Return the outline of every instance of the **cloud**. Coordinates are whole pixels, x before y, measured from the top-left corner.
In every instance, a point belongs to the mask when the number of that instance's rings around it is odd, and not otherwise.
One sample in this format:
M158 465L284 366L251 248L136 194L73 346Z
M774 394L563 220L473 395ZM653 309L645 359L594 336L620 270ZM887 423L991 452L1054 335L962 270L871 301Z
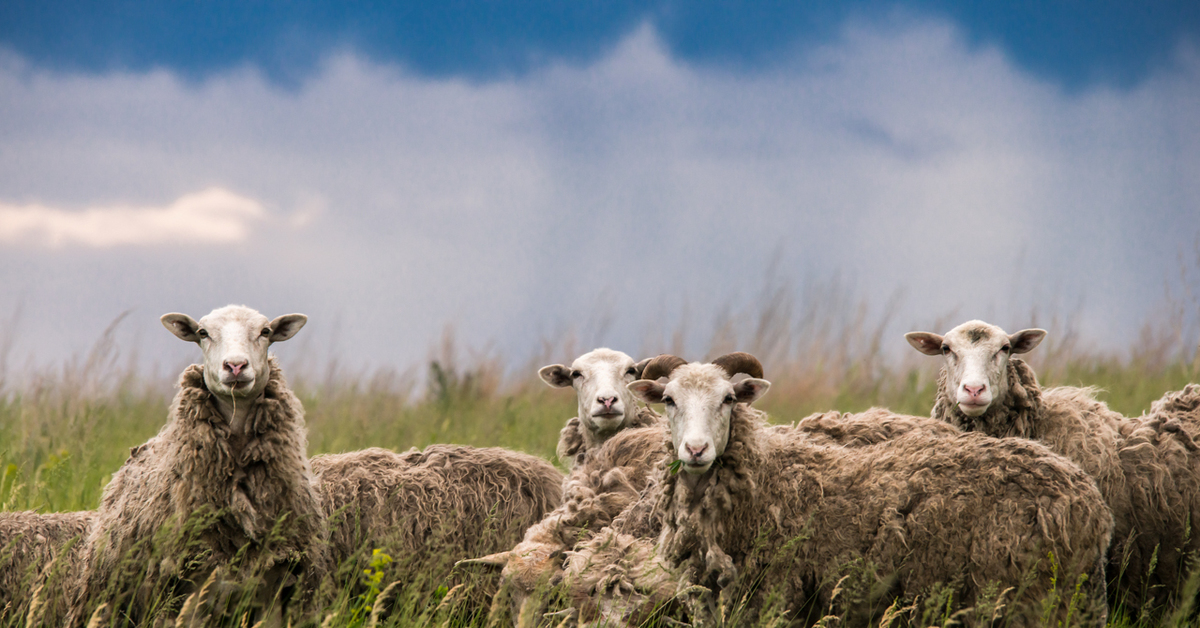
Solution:
M552 63L527 74L487 81L429 77L348 54L327 58L320 72L295 89L281 90L248 68L190 83L164 71L95 75L46 72L0 54L0 199L40 199L46 207L3 207L0 294L29 294L24 312L58 312L71 320L96 320L95 329L64 324L69 336L39 329L39 354L52 357L86 345L113 316L131 307L146 309L151 339L160 334L154 317L171 310L199 314L234 301L272 314L300 311L311 316L305 334L336 339L345 362L408 365L420 360L448 322L474 347L490 342L515 364L566 328L593 324L597 332L585 340L637 353L652 329L684 328L703 342L722 307L742 307L757 296L769 265L797 283L838 278L881 307L897 292L906 298L892 311L894 346L908 350L899 332L930 327L950 311L1017 329L1042 323L1032 313L1080 309L1083 337L1123 349L1155 306L1200 229L1200 108L1200 56L1188 51L1134 88L1065 91L1021 70L998 48L969 43L952 22L907 20L847 24L840 39L756 70L691 65L671 54L652 27L642 26L593 63ZM142 205L213 187L237 191L241 209L204 217L164 208L73 210L117 197ZM204 273L175 244L187 242L206 252ZM220 233L198 242L196 223L209 224ZM107 231L134 222L136 234Z
M262 203L219 188L211 188L200 192L184 195L165 207L89 207L79 211L59 209L37 204L21 206L0 203L0 242L57 248L75 246L99 248L177 244L231 244L245 241L250 234L251 226L263 218L265 213Z

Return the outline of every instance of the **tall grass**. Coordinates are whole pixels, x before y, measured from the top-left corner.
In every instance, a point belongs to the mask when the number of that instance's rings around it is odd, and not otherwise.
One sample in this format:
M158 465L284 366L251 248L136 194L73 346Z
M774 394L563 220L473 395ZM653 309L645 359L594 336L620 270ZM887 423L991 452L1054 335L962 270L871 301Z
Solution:
M376 446L401 450L437 443L508 447L553 459L559 428L576 411L573 395L544 387L533 372L544 363L568 361L592 347L580 346L571 334L543 342L537 358L515 367L491 352L471 352L457 346L452 332L433 345L426 363L403 372L385 369L363 373L334 363L322 372L291 372L292 384L306 407L310 455ZM819 410L859 411L876 405L911 414L928 415L935 392L939 361L893 348L902 343L890 303L878 308L834 280L802 290L770 277L758 297L744 309L727 308L711 331L701 355L688 355L682 329L644 345L637 358L669 350L695 360L739 349L759 356L773 385L760 405L776 422L787 423ZM161 428L174 387L172 379L137 373L137 356L123 354L114 341L115 320L87 354L14 383L6 375L12 329L0 330L0 510L58 511L94 509L109 478L128 456L129 448L144 442ZM1100 352L1081 345L1071 316L1030 316L1029 325L1051 329L1050 339L1029 356L1044 385L1094 385L1103 389L1102 398L1121 414L1138 415L1163 393L1200 380L1200 350L1195 346L1200 302L1188 292L1167 295L1160 313L1123 352ZM434 598L406 599L402 625L438 624L451 618L440 598L446 593L433 585ZM346 614L365 601L348 594L341 600ZM930 327L942 332L960 321L942 318ZM360 620L371 608L356 609ZM403 590L387 594L404 600ZM1120 625L1131 625L1125 618L1113 618Z

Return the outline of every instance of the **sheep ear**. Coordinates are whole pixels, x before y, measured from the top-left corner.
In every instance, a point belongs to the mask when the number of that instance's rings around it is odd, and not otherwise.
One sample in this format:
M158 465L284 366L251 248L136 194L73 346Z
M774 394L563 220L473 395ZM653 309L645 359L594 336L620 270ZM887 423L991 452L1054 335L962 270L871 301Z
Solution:
M197 333L200 328L199 323L189 316L181 313L169 313L163 315L160 320L163 325L176 336L183 340L191 342L199 342L200 338Z
M538 372L539 377L548 385L552 387L561 388L569 387L572 385L571 370L563 365L559 364L555 364L542 367Z
M921 353L932 356L938 356L942 354L941 348L944 338L937 334L929 332L910 332L905 335L906 341Z
M464 566L475 565L479 565L502 568L507 565L511 552L505 551L478 558L461 560L455 563L454 567L457 568Z
M627 388L639 399L646 403L662 403L663 395L666 387L655 381L642 379L635 381L627 385Z
M748 378L734 384L734 391L736 399L740 402L750 404L762 397L770 387L770 382L764 379L754 378Z
M1030 351L1039 345L1047 334L1045 330L1036 328L1030 329L1022 330L1008 336L1011 347L1011 353L1016 354L1022 354Z
M646 367L653 358L653 357L641 360L634 365L635 373L635 377L641 379Z
M293 337L307 322L307 316L300 314L290 314L277 317L268 324L272 331L270 338L271 343L284 341Z

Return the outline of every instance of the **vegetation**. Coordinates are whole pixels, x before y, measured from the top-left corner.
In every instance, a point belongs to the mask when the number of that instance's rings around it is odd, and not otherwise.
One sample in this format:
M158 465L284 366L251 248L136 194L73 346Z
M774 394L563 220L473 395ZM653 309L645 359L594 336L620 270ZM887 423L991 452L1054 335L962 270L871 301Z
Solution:
M573 396L544 387L532 374L540 364L568 360L585 350L567 341L547 350L532 363L507 371L502 360L487 356L463 359L448 336L419 377L413 372L347 373L334 368L320 378L304 372L288 373L307 410L310 455L379 446L401 451L438 442L507 447L553 459L559 428L576 411ZM161 428L173 390L173 380L149 377L122 363L110 328L87 356L15 385L4 380L5 369L0 365L0 510L58 511L94 509L106 483L136 445L144 442ZM867 307L828 290L825 307L798 308L796 296L785 287L768 285L752 309L723 317L706 344L707 356L743 349L760 357L774 386L759 406L782 424L821 410L857 411L880 405L908 414L927 415L934 399L938 362L909 352L885 314L873 320ZM1200 380L1200 352L1197 348L1193 303L1168 302L1161 320L1149 324L1128 350L1117 355L1091 351L1079 345L1070 320L1032 321L1053 331L1047 341L1030 358L1044 385L1095 385L1112 408L1127 415L1138 415L1163 393ZM331 625L440 625L446 622L482 623L483 617L450 613L457 592L435 578L410 591L392 590L379 576L390 557L375 555L370 560L361 589L342 594ZM679 334L636 357L667 350L698 359L698 352L685 350ZM1136 612L1110 619L1113 626L1137 626ZM394 614L378 612L384 599L396 605ZM22 625L20 618L10 617L5 625ZM1170 623L1187 623L1182 615Z

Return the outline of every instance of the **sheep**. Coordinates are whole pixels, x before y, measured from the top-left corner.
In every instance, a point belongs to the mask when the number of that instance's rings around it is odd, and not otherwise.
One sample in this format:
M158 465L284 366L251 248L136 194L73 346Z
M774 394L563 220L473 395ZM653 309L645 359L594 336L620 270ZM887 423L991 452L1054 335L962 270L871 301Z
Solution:
M60 587L62 578L70 576L78 559L81 542L95 516L94 510L43 514L32 511L0 513L0 620L15 617L28 611L28 606L35 588ZM56 558L58 567L43 575L43 569L55 563Z
M660 605L664 573L677 577L683 591L707 588L718 596L692 595L692 621L718 620L747 624L760 614L782 610L791 621L841 607L854 624L877 623L883 613L895 614L898 602L948 587L960 621L988 624L993 613L1020 627L1067 620L1077 611L1088 625L1105 624L1103 561L1112 526L1111 517L1091 479L1070 462L1032 441L991 438L981 434L933 435L919 429L879 443L847 447L815 442L810 435L772 428L751 404L771 386L754 356L736 352L703 365L660 355L629 388L644 402L665 404L670 434L668 459L653 486L654 515L661 530L653 549L659 565L643 583L635 564L611 567L594 560L600 551L571 558L629 582L609 583L609 590L649 592L648 601ZM645 610L622 605L619 594L595 603L615 618L644 616ZM856 573L868 582L866 599L856 600L846 583ZM615 554L644 562L649 539ZM740 372L751 376L734 384L730 378ZM652 378L667 373L665 386Z
M174 605L206 581L250 587L240 602L266 607L278 591L285 602L292 590L299 591L322 579L328 568L325 522L308 460L303 406L289 388L269 346L292 338L308 320L300 313L270 319L245 306L232 305L217 309L198 321L174 312L160 317L164 326L182 340L198 343L205 363L185 368L165 426L153 439L131 450L131 455L106 486L87 541L80 580L69 609L68 623L77 626L117 612L136 622L165 611L168 616L179 611Z
M578 405L577 416L569 420L561 432L556 454L569 468L581 460L588 450L598 446L621 429L654 425L661 419L652 410L639 405L625 386L639 377L649 359L636 363L628 354L605 348L599 348L579 356L569 367L559 364L548 365L539 369L538 375L547 385L557 388L574 387L577 393Z
M638 499L666 454L662 444L665 434L665 425L621 430L598 446L587 450L563 482L563 503L526 531L521 542L511 549L475 559L460 561L458 565L483 565L501 569L503 586L494 606L494 613L510 612L524 626L542 610L544 599L535 595L538 589L561 581L566 557L572 548L606 526ZM506 599L510 604L508 609L502 608Z
M561 431L556 455L572 470L563 483L563 503L527 531L520 543L511 549L475 559L459 561L458 565L482 565L501 568L503 586L493 610L503 612L503 600L510 600L513 617L531 617L542 600L532 596L539 586L560 580L565 552L607 524L641 493L662 453L659 446L665 425L657 414L639 405L625 385L639 377L648 359L637 363L627 354L601 347L578 357L569 368L558 363L540 368L537 375L551 387L573 386L577 390L578 412Z
M449 561L510 547L520 539L522 532L560 504L563 474L542 458L498 448L476 448L452 445L430 445L422 451L414 449L402 454L379 448L313 457L311 462L318 484L319 496L330 525L330 552L333 563L339 566L337 589L345 589L346 581L357 582L373 551L379 549L395 560L388 570L404 574L410 582L424 575L427 584L438 584L438 578L449 573ZM494 583L485 583L484 588L494 588Z
M794 426L779 426L775 429L792 429L808 436L819 443L851 447L877 444L892 440L914 431L920 431L932 436L953 436L962 432L945 422L927 417L899 415L883 408L873 407L862 413L841 413L834 411L813 414L798 421Z
M597 619L599 625L643 625L657 613L663 613L677 598L673 571L657 554L652 540L660 531L653 517L653 499L641 499L634 502L616 517L610 517L614 523L589 539L585 536L574 550L564 552L565 564L555 572L554 580L566 582L567 593L573 606L566 612L576 618ZM915 430L920 430L935 436L955 435L961 432L946 423L929 418L897 415L883 408L872 408L864 412L853 414L833 411L813 414L790 425L774 425L767 428L771 432L805 437L814 443L847 447L871 445L894 439ZM669 448L660 445L655 462L665 459ZM670 442L666 431L659 433L660 441ZM654 479L654 474L647 473L647 483Z
M996 326L974 319L956 327L943 336L927 332L911 332L905 337L920 353L944 357L932 416L967 431L976 431L997 437L1021 437L1039 441L1076 463L1095 480L1113 514L1115 525L1108 565L1110 605L1130 612L1157 615L1176 603L1189 566L1200 549L1200 538L1190 529L1200 518L1200 456L1192 440L1200 426L1200 415L1186 413L1187 399L1197 392L1185 390L1157 401L1148 416L1127 419L1096 399L1097 388L1055 387L1041 389L1033 369L1015 355L1027 353L1039 344L1047 332L1030 328L1010 335Z

